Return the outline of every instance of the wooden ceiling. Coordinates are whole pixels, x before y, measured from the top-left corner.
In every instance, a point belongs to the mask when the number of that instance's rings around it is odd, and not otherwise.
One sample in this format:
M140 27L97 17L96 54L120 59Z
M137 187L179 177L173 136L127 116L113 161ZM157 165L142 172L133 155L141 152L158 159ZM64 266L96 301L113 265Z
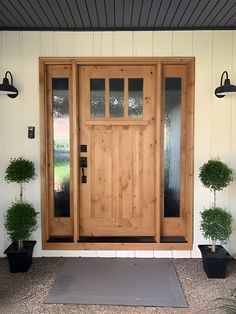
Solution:
M0 0L0 30L43 30L66 31L74 31L121 30L212 30L216 29L227 30L231 30L236 29L236 0Z

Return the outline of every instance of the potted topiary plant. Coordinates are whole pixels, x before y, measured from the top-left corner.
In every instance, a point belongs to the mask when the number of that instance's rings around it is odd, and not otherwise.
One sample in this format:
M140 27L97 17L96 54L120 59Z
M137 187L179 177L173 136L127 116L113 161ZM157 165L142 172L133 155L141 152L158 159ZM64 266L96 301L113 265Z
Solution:
M214 198L212 207L206 209L201 212L201 218L200 229L205 239L211 239L211 245L198 245L202 255L203 265L203 269L209 278L225 278L227 263L230 257L229 253L220 245L216 245L217 240L218 241L224 242L228 240L232 230L232 216L230 212L225 209L216 206L216 191L222 190L229 185L232 180L233 182L233 171L224 163L218 159L211 159L200 167L199 177L203 185L213 191Z
M11 273L12 272L26 272L29 268L31 266L32 260L33 249L37 241L30 241L28 240L31 234L37 227L37 213L32 205L24 200L23 189L23 184L26 183L35 178L35 167L33 162L19 157L20 158L11 159L10 163L6 170L6 174L5 178L8 183L15 182L20 184L20 198L7 209L5 224L4 224L8 234L13 242L4 252L7 256Z

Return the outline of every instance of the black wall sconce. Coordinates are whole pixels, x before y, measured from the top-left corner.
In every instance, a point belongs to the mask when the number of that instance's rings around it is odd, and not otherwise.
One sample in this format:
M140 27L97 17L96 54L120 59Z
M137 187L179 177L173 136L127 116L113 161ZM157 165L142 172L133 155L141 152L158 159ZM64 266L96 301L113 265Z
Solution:
M215 93L216 97L221 98L222 98L226 95L229 95L236 94L236 87L235 85L231 85L230 80L228 77L228 72L226 71L224 71L221 76L220 85L220 86L215 89ZM224 75L226 76L225 80L223 85L223 79Z
M1 84L0 85L0 94L6 94L11 98L16 98L18 94L18 90L13 86L13 79L12 75L10 71L6 71L5 76L3 79L3 83ZM8 75L10 76L10 84L9 82Z

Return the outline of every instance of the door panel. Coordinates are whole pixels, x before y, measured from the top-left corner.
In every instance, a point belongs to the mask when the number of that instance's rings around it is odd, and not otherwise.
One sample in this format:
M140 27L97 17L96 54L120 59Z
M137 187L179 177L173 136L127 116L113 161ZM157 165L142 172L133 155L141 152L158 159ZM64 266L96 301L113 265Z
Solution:
M80 236L154 236L154 205L155 201L154 190L154 103L155 77L155 66L81 66L79 72L80 90L79 88L80 102L80 144L87 145L87 152L80 155L88 158L88 166L85 170L87 178L87 183L80 182ZM114 86L109 94L110 78L124 79L124 92L120 91L122 88L119 79L119 87ZM101 89L94 87L95 79L105 79L105 96L101 94ZM103 116L90 112L90 107L94 111L95 105L100 109L103 105L105 98L105 108ZM129 78L135 78L139 85L143 87L142 96L140 90L135 90L134 81L129 85ZM114 117L115 108L117 103L121 108L120 99L125 103L123 112L118 108L118 116ZM91 96L96 101L91 105ZM142 78L143 86L139 83ZM89 91L92 85L92 92ZM128 115L131 110L132 115ZM128 109L132 106L132 110Z

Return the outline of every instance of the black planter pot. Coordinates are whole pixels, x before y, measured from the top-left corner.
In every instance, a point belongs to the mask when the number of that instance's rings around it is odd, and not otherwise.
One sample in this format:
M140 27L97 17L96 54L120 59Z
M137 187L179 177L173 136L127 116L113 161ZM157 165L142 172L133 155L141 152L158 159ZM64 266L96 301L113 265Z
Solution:
M32 259L33 251L36 241L24 241L23 244L23 249L19 250L18 251L17 242L13 242L3 253L7 255L10 271L10 272L14 273L19 272L27 272L30 267L32 263Z
M212 253L210 248L209 245L198 245L202 255L202 258L203 268L208 278L225 278L226 274L227 265L229 260L231 257L229 253L221 246L220 245L216 245L216 252Z

